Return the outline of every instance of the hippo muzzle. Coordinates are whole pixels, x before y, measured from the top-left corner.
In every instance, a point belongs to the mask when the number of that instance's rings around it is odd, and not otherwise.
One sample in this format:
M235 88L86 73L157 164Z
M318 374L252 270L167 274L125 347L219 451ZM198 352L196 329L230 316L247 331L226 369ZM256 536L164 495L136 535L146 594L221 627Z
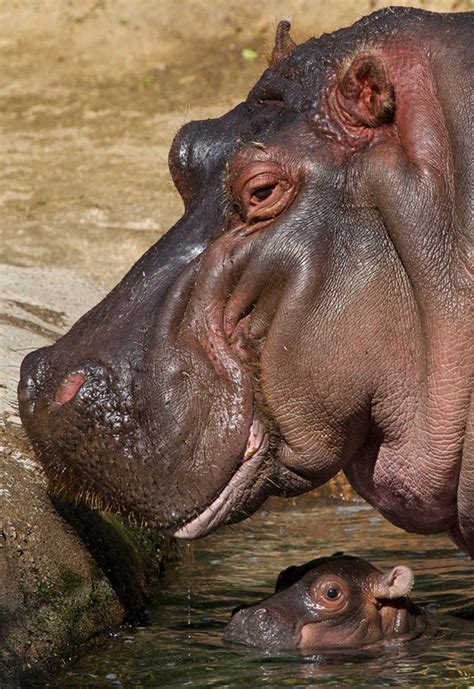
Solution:
M280 610L274 606L269 606L261 605L244 608L234 614L226 627L224 637L225 641L243 644L250 646L273 650L297 648L299 643L298 621L292 618L282 609Z

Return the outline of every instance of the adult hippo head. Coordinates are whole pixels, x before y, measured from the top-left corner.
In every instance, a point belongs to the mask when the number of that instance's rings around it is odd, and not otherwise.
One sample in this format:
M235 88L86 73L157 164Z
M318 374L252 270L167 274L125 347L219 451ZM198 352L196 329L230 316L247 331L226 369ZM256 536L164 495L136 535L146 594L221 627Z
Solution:
M469 108L472 91L472 14L441 15L394 8L375 13L351 27L295 47L284 21L279 27L272 62L244 102L219 119L188 124L178 132L170 152L170 172L186 206L181 220L139 260L120 284L53 346L31 353L23 362L19 395L22 420L55 490L192 538L252 514L270 494L297 494L321 485L343 468L355 489L395 524L424 534L448 529L474 555L474 465L469 416L472 368L471 321L472 268L469 263L473 141Z

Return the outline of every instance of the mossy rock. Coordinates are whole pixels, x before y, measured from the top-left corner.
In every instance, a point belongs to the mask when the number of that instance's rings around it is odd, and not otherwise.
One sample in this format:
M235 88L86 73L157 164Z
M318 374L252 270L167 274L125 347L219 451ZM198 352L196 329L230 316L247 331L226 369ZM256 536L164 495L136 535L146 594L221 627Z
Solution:
M148 529L141 529L121 518L50 498L41 469L34 460L21 430L4 419L0 427L1 438L0 461L0 636L0 684L2 688L25 686L29 678L42 675L60 666L66 658L76 655L82 644L106 629L126 621L143 622L146 617L147 596L160 575L164 562L175 553L169 538Z

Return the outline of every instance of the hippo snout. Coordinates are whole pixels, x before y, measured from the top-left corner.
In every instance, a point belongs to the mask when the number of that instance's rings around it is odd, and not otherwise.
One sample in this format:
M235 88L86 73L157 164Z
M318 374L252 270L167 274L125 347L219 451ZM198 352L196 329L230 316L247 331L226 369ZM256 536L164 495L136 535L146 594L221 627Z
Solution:
M22 366L18 394L20 415L38 453L42 455L47 447L56 449L55 439L67 444L75 460L82 455L85 442L93 449L92 462L97 461L96 457L102 451L107 451L117 458L124 455L126 461L130 463L134 448L138 443L130 410L130 397L129 386L122 380L118 381L116 372L100 362L79 363L75 365L58 366L51 358L51 348L45 348L26 356ZM55 468L54 475L59 476L59 471ZM83 480L87 483L87 471Z
M224 640L230 642L265 648L289 648L298 646L294 626L288 616L282 611L262 605L240 609L233 615L225 630Z

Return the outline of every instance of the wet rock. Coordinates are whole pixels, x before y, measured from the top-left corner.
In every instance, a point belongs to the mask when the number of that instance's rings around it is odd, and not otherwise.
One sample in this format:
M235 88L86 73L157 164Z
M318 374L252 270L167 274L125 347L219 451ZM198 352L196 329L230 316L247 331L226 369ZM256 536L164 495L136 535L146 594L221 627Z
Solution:
M124 520L50 498L41 468L35 459L22 429L16 411L16 385L20 361L29 350L52 342L103 294L93 282L68 271L1 266L0 307L2 364L0 372L0 686L4 689L22 685L28 678L60 665L70 656L76 654L79 646L96 634L124 621L141 622L145 619L147 592L159 574L164 561L170 555L170 542L157 534L128 524Z

